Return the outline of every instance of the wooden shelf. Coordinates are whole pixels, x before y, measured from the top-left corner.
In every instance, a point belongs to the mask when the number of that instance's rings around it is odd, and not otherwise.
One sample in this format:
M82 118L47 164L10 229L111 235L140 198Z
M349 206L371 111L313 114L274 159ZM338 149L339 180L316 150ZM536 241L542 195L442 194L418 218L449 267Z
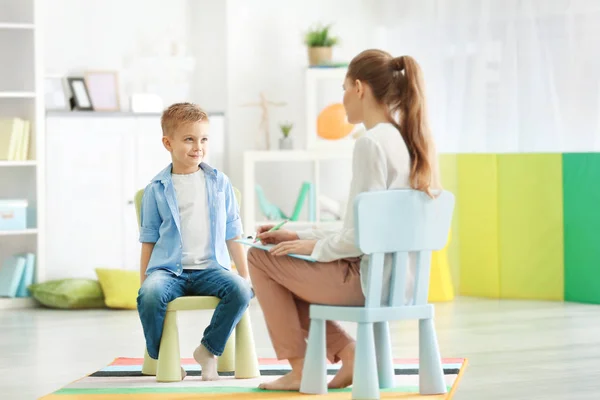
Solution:
M35 25L30 23L12 23L0 22L0 29L5 29L26 30L33 30L35 27Z
M23 91L0 91L0 98L16 99L17 98L33 98L37 97L35 92Z
M30 297L20 298L8 298L0 297L0 310L12 309L16 309L31 308L37 307L37 303L34 299Z
M1 160L0 161L0 167L15 167L32 166L36 166L38 161L34 160L14 161Z
M0 236L19 236L30 235L34 235L38 233L37 229L32 228L32 229L19 230L9 231L1 231L0 229Z

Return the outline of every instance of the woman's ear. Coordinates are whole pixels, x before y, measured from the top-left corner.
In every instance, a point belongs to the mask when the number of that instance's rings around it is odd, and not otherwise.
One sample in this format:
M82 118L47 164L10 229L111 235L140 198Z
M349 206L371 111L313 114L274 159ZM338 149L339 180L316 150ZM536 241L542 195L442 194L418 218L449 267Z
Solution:
M364 92L365 88L361 81L357 79L354 83L354 88L358 97L359 97L361 100L364 95Z

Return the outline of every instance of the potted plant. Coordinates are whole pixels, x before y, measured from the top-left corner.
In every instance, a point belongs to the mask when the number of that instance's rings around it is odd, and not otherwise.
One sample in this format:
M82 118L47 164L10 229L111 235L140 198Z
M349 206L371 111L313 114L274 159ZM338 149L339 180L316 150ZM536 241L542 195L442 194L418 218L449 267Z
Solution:
M293 138L289 137L293 124L288 122L289 123L284 123L280 124L280 128L283 136L279 140L279 146L280 150L292 150L293 148Z
M332 57L332 47L338 43L339 38L330 35L330 31L331 25L317 25L305 34L305 43L308 48L309 65L311 66L322 65L331 63Z

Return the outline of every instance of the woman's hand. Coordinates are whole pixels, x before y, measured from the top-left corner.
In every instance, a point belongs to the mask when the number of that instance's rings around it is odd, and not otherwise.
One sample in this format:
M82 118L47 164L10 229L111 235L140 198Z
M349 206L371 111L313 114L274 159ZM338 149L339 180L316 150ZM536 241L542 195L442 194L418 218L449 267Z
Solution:
M298 235L292 231L280 229L272 232L267 232L275 225L265 225L258 228L257 233L257 237L261 242L263 244L277 244L288 241L293 241L298 239Z
M291 253L295 254L306 255L311 255L318 240L293 240L279 243L270 249L271 254L275 256L283 256Z

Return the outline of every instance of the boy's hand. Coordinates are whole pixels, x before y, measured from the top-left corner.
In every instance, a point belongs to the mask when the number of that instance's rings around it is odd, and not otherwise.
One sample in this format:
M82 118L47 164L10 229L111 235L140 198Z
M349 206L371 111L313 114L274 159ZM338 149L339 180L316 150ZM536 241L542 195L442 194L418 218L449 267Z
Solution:
M275 225L266 225L258 228L257 233L257 238L264 244L277 244L283 242L295 240L299 239L298 235L292 231L281 229L271 232L267 232Z

